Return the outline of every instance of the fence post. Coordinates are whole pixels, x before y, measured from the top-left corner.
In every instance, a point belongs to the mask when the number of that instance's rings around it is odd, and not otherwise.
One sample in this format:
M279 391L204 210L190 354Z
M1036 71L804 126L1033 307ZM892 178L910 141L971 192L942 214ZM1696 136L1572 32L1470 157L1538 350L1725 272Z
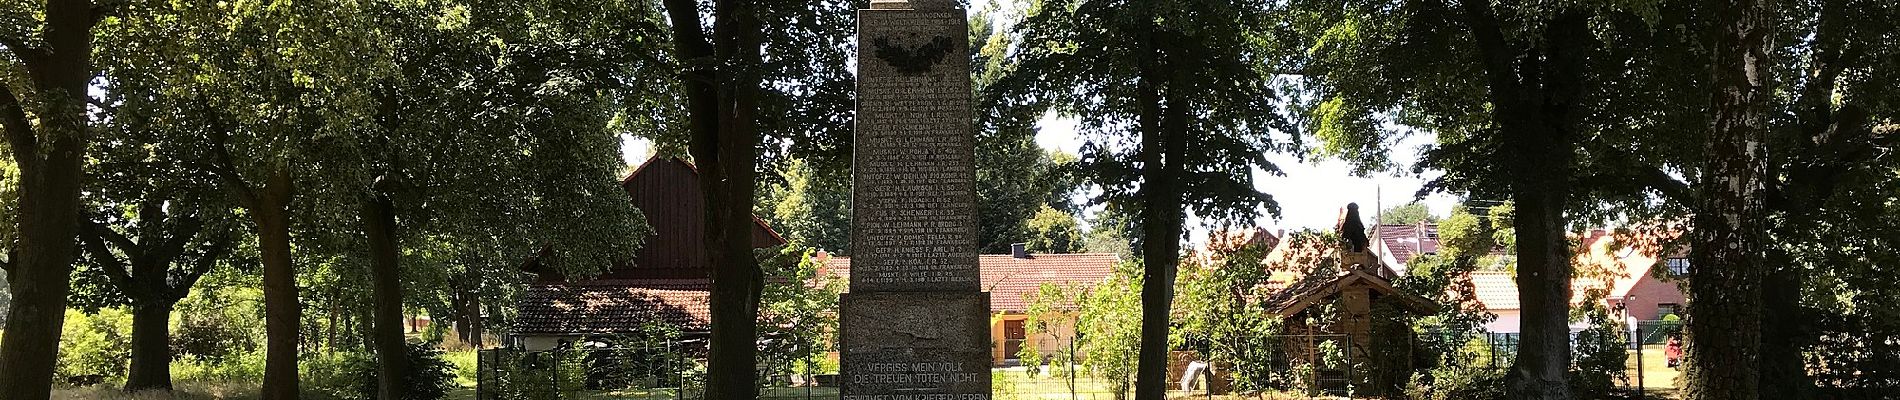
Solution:
M1079 400L1079 395L1077 391L1076 380L1075 376L1077 372L1076 365L1078 361L1076 354L1075 340L1073 335L1069 341L1067 363L1069 386L1072 400Z
M563 349L559 347L555 347L552 356L552 371L551 378L553 382L552 388L556 399L560 399L564 397L563 388L561 382L561 377L564 360Z
M668 345L673 348L673 352L678 357L673 361L676 378L678 382L676 390L676 400L684 400L684 393L687 387L684 372L687 367L686 362L687 358L684 354L685 348L677 341L669 340Z
M1636 373L1637 390L1638 398L1644 398L1645 383L1644 380L1646 371L1644 367L1644 350L1646 337L1642 335L1642 327L1640 321L1636 323L1634 332L1635 336L1634 340L1636 347L1637 368Z

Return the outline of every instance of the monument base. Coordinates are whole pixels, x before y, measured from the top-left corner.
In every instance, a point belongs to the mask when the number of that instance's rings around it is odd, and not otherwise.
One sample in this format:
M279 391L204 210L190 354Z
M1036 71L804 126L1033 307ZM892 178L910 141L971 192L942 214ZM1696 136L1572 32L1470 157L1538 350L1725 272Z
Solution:
M841 325L854 327L843 331L840 339L841 357L841 400L988 400L991 393L989 311L989 294L981 292L867 292L845 294L840 298Z

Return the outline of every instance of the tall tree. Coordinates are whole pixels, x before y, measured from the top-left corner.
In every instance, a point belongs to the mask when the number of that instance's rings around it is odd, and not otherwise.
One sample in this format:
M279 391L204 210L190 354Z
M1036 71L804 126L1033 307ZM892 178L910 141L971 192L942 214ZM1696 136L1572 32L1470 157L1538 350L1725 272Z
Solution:
M1050 102L1059 113L1079 118L1083 132L1091 137L1080 159L1082 174L1104 191L1095 201L1132 212L1139 230L1138 256L1142 258L1142 330L1135 396L1141 399L1162 399L1165 392L1170 304L1188 212L1210 221L1242 221L1256 216L1263 206L1277 215L1278 209L1270 197L1252 187L1253 170L1278 171L1263 154L1280 148L1272 142L1270 132L1293 130L1279 114L1273 79L1278 66L1266 57L1275 51L1269 3L1248 1L1213 4L1194 2L1113 2L1053 1L1034 4L1016 28L1025 44L1015 56L1022 60L1018 71L1033 99Z
M1766 211L1765 206L1768 164L1766 144L1769 122L1777 6L1770 0L1718 1L1711 56L1712 127L1704 149L1706 158L1696 190L1699 198L1692 228L1691 264L1697 266L1690 278L1690 293L1695 302L1690 308L1688 355L1694 361L1688 365L1686 391L1688 399L1754 399L1760 396L1757 368L1760 364L1761 304Z
M778 172L781 183L772 184L764 198L759 203L761 215L770 225L798 247L807 246L825 250L835 255L848 255L850 239L850 189L849 175L831 173L820 169L801 159L790 159Z
M6 48L7 79L0 83L0 118L13 160L20 170L20 194L15 222L17 237L6 265L13 304L8 311L6 335L0 342L0 392L21 399L49 398L75 251L82 167L91 139L86 111L87 87L95 73L92 63L94 27L114 9L96 7L90 0L49 0L38 4L15 2L7 5L5 26L0 26L0 44Z
M1026 242L1028 251L1043 253L1073 253L1082 251L1084 247L1084 239L1077 218L1072 215L1044 204L1037 213L1025 222L1030 233Z
M1628 65L1620 81L1639 83L1616 102L1630 110L1621 130L1631 135L1610 140L1618 145L1591 145L1591 151L1611 155L1600 170L1628 172L1606 176L1638 185L1668 202L1637 215L1666 219L1693 219L1736 211L1710 208L1724 195L1729 203L1742 198L1705 190L1736 179L1761 181L1761 218L1744 221L1767 236L1724 236L1720 233L1694 232L1685 241L1693 253L1703 247L1723 248L1738 239L1765 241L1754 250L1760 258L1723 260L1720 268L1759 263L1761 300L1734 298L1735 290L1691 287L1692 310L1698 298L1712 298L1715 307L1760 308L1760 312L1714 312L1700 316L1713 326L1742 325L1760 327L1759 362L1742 364L1712 359L1723 372L1745 369L1760 374L1759 393L1762 398L1802 398L1814 395L1815 380L1804 354L1825 345L1825 336L1838 332L1857 310L1880 309L1836 304L1842 285L1856 285L1856 293L1881 293L1880 285L1838 278L1839 266L1820 267L1816 260L1862 259L1857 247L1841 243L1886 241L1882 229L1852 228L1888 212L1857 199L1877 193L1892 180L1892 161L1881 153L1895 144L1893 136L1880 134L1884 122L1894 117L1896 96L1888 83L1895 79L1897 28L1889 22L1900 10L1889 2L1827 1L1773 3L1767 22L1736 23L1735 4L1703 2L1660 7L1657 26L1676 26L1665 34L1633 36L1632 49L1650 59ZM1764 69L1749 69L1768 85L1767 132L1755 139L1714 138L1719 97L1720 71L1736 69L1737 58L1755 62L1726 43L1728 55L1713 55L1738 27L1751 24L1771 31ZM1766 160L1762 179L1733 175L1734 171L1719 171L1708 150L1711 143L1727 140L1754 141ZM1729 387L1730 382L1690 381ZM1855 303L1880 304L1876 296ZM1730 344L1727 332L1713 340ZM1828 370L1852 369L1840 364Z
M677 78L687 121L684 143L699 169L706 200L706 249L713 267L712 314L708 378L709 398L755 398L755 366L758 311L764 276L753 253L750 240L756 188L755 177L760 161L801 159L819 170L838 171L849 165L853 77L846 68L855 1L827 1L763 4L745 0L664 0L663 4L672 32L673 59L681 70ZM654 131L660 142L677 142L679 138L666 131Z
M1654 121L1657 129L1682 121L1654 115L1665 107L1639 108L1633 94L1654 92L1633 82L1660 83L1629 72L1636 66L1667 64L1668 57L1689 53L1648 53L1637 49L1654 42L1694 38L1657 6L1611 2L1554 3L1507 1L1406 2L1365 1L1343 7L1328 2L1300 2L1300 28L1311 52L1302 60L1312 101L1302 109L1315 134L1328 143L1325 154L1376 167L1384 166L1383 146L1408 130L1386 129L1381 120L1436 133L1439 145L1428 151L1418 168L1445 171L1426 189L1459 191L1473 198L1509 199L1515 207L1511 224L1517 256L1516 278L1524 317L1516 363L1506 380L1514 398L1572 399L1566 381L1572 361L1568 327L1572 252L1565 234L1572 221L1616 213L1605 202L1643 203L1647 199L1633 183L1649 177L1615 162L1632 141L1628 121ZM1649 141L1642 149L1677 149L1663 141ZM1660 135L1678 141L1680 135Z
M1020 96L1021 78L1011 75L1021 67L1021 60L1010 58L1008 52L1021 43L1007 30L997 28L997 20L1014 18L994 10L981 9L970 16L970 36L973 61L971 65L976 133L976 179L979 223L978 250L984 253L1007 253L1012 244L1035 240L1029 223L1044 205L1072 213L1079 211L1068 199L1077 189L1074 156L1046 150L1037 143L1038 121L1049 109L1047 102Z
M627 258L639 244L643 227L615 179L620 161L614 132L609 129L610 94L627 89L621 86L589 87L578 82L666 67L617 54L659 50L630 43L657 34L651 7L597 3L593 16L547 17L547 3L515 3L516 7L468 17L454 8L425 7L399 2L376 2L365 12L381 39L380 78L368 82L376 101L372 129L361 131L339 163L353 195L343 199L356 205L372 280L374 347L379 360L379 398L404 398L410 386L404 328L406 293L442 289L413 286L415 255L445 244L455 249L498 245L517 255L529 254L537 243L496 237L526 236L550 243L544 262L571 276L589 276ZM609 34L586 30L608 18L627 20ZM503 200L514 213L497 205L497 194L522 200ZM483 3L471 2L466 7L492 9Z
M756 354L757 317L764 276L752 252L751 222L755 188L753 179L758 158L759 131L760 49L763 35L758 4L745 0L718 0L713 3L711 30L703 21L698 0L667 0L664 4L672 24L676 58L691 63L682 73L690 129L688 148L698 166L705 199L706 249L712 266L711 335L706 397L736 399L757 397L754 367Z
M82 244L89 273L103 275L112 292L104 294L131 306L133 315L131 365L124 387L127 391L172 390L170 367L173 358L169 321L175 305L187 295L200 277L212 270L235 244L236 238L220 219L229 210L181 203L168 203L158 197L126 204L106 204L81 230Z

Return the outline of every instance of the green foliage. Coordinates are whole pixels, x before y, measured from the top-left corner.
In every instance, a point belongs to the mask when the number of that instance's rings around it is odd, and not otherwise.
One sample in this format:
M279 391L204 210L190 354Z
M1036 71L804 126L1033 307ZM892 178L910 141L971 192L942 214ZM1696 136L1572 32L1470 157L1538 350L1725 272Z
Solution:
M475 386L479 377L479 365L478 361L479 353L478 349L466 349L468 350L450 351L445 352L442 358L453 367L456 386L470 387Z
M1127 393L1132 386L1140 340L1140 279L1133 271L1137 269L1132 260L1117 267L1117 274L1107 282L1100 283L1080 296L1078 325L1079 339L1078 352L1086 356L1081 362L1094 377L1107 381L1109 387L1117 393Z
M850 183L848 174L820 174L827 171L817 169L802 159L790 159L777 172L782 183L771 184L756 205L761 209L759 213L776 231L781 233L794 248L809 247L825 250L836 255L848 255L850 239Z
M1022 37L1010 57L1018 62L1014 75L1003 82L1020 101L1046 103L1058 114L1078 118L1079 133L1089 139L1078 158L1079 173L1102 192L1093 202L1121 207L1137 216L1142 206L1175 207L1142 201L1141 192L1155 188L1193 215L1215 222L1248 220L1264 211L1278 215L1278 204L1252 186L1253 170L1279 172L1262 154L1290 147L1274 140L1274 132L1294 132L1292 125L1277 112L1282 109L1274 79L1280 66L1271 56L1280 50L1272 28L1277 22L1264 1L1221 2L1165 1L1139 3L1055 0L1032 3L1014 30ZM1180 223L1171 217L1139 223L1169 225ZM1143 175L1164 177L1165 181L1146 182Z
M374 355L366 352L343 352L306 355L300 363L305 394L333 400L368 400L375 399L378 376L378 364ZM443 398L449 390L455 388L456 366L447 359L437 343L410 341L407 345L407 358L411 366L402 400L434 400Z
M1622 323L1610 317L1606 308L1599 306L1590 307L1585 313L1589 326L1577 334L1575 341L1574 365L1570 385L1581 398L1603 398L1621 382L1628 382L1627 369L1629 343L1624 336L1625 329Z
M834 275L818 273L824 264L815 257L816 249L789 247L758 250L763 258L760 263L767 275L767 281L760 302L759 323L762 333L774 338L758 354L761 364L773 367L773 374L788 373L823 356L834 345L838 324L837 310L839 298L847 283Z
M194 318L181 318L172 333L172 349L175 357L200 361L219 362L240 354L251 352L257 348L257 343L248 331L232 327L228 323L237 321L222 321L202 317Z
M253 383L263 380L265 365L265 354L260 351L247 351L216 359L183 358L172 361L170 368L175 382L244 382ZM308 370L320 370L320 368L311 368ZM313 361L322 359L313 357Z
M370 373L370 379L365 380L360 365L374 365L374 355L365 352L349 351L347 352L328 352L302 357L299 362L301 385L305 395L315 394L327 399L344 400L362 400L373 394L373 389L368 396L362 390L362 386L375 384L373 368Z
M5 270L0 270L0 326L4 326L6 317L10 303L11 295L10 280L7 279L7 274Z
M1506 400L1505 385L1505 375L1509 369L1473 364L1464 364L1432 369L1415 375L1405 395L1413 400Z
M404 389L401 400L435 400L443 398L449 390L455 387L455 366L445 359L438 342L425 342L409 341L407 345L407 360L410 366L404 381L407 385ZM352 366L360 382L357 389L364 399L373 399L378 379L378 365L370 358L357 359Z
M130 359L131 341L131 314L121 309L108 308L91 315L68 309L60 340L59 358L56 365L56 381L110 381L123 379Z
M1043 149L1034 139L1039 130L1037 123L1048 109L1046 104L1024 100L1015 92L1022 83L1013 75L1021 66L1008 52L1023 42L1005 27L999 30L992 26L993 20L1010 18L993 9L983 8L973 12L970 38L974 59L972 65L975 106L973 110L976 126L976 178L979 231L979 250L985 253L1006 253L1014 243L1031 242L1041 238L1035 223L1043 207L1071 213L1079 211L1069 198L1076 192L1080 183L1074 169L1075 156Z
M1029 232L1027 247L1029 251L1039 253L1073 253L1084 249L1084 239L1076 218L1067 212L1061 211L1044 204L1025 224Z
M1192 253L1182 259L1181 275L1176 282L1174 306L1178 310L1177 326L1171 339L1175 346L1196 349L1215 365L1230 365L1235 389L1243 391L1257 391L1284 386L1284 376L1277 376L1275 360L1281 356L1283 322L1261 300L1273 295L1266 286L1273 270L1263 259L1272 249L1261 243L1210 243L1211 252L1206 254Z
M1116 254L1118 259L1127 260L1133 259L1134 253L1132 248L1134 232L1133 217L1122 213L1120 208L1111 206L1095 213L1089 221L1089 228L1085 234L1084 252Z
M1423 202L1413 202L1388 208L1379 212L1376 223L1383 224L1412 225L1422 223L1439 223L1439 218L1431 213L1430 209Z

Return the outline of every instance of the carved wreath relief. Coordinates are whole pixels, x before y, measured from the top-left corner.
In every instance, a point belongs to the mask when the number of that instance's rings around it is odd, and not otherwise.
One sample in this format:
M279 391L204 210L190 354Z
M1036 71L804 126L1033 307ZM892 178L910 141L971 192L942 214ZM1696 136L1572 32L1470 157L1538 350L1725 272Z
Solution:
M899 43L890 37L879 37L873 41L874 56L884 61L900 73L907 75L924 75L929 73L934 65L941 63L954 48L954 40L945 36L935 36L926 42L914 45Z

